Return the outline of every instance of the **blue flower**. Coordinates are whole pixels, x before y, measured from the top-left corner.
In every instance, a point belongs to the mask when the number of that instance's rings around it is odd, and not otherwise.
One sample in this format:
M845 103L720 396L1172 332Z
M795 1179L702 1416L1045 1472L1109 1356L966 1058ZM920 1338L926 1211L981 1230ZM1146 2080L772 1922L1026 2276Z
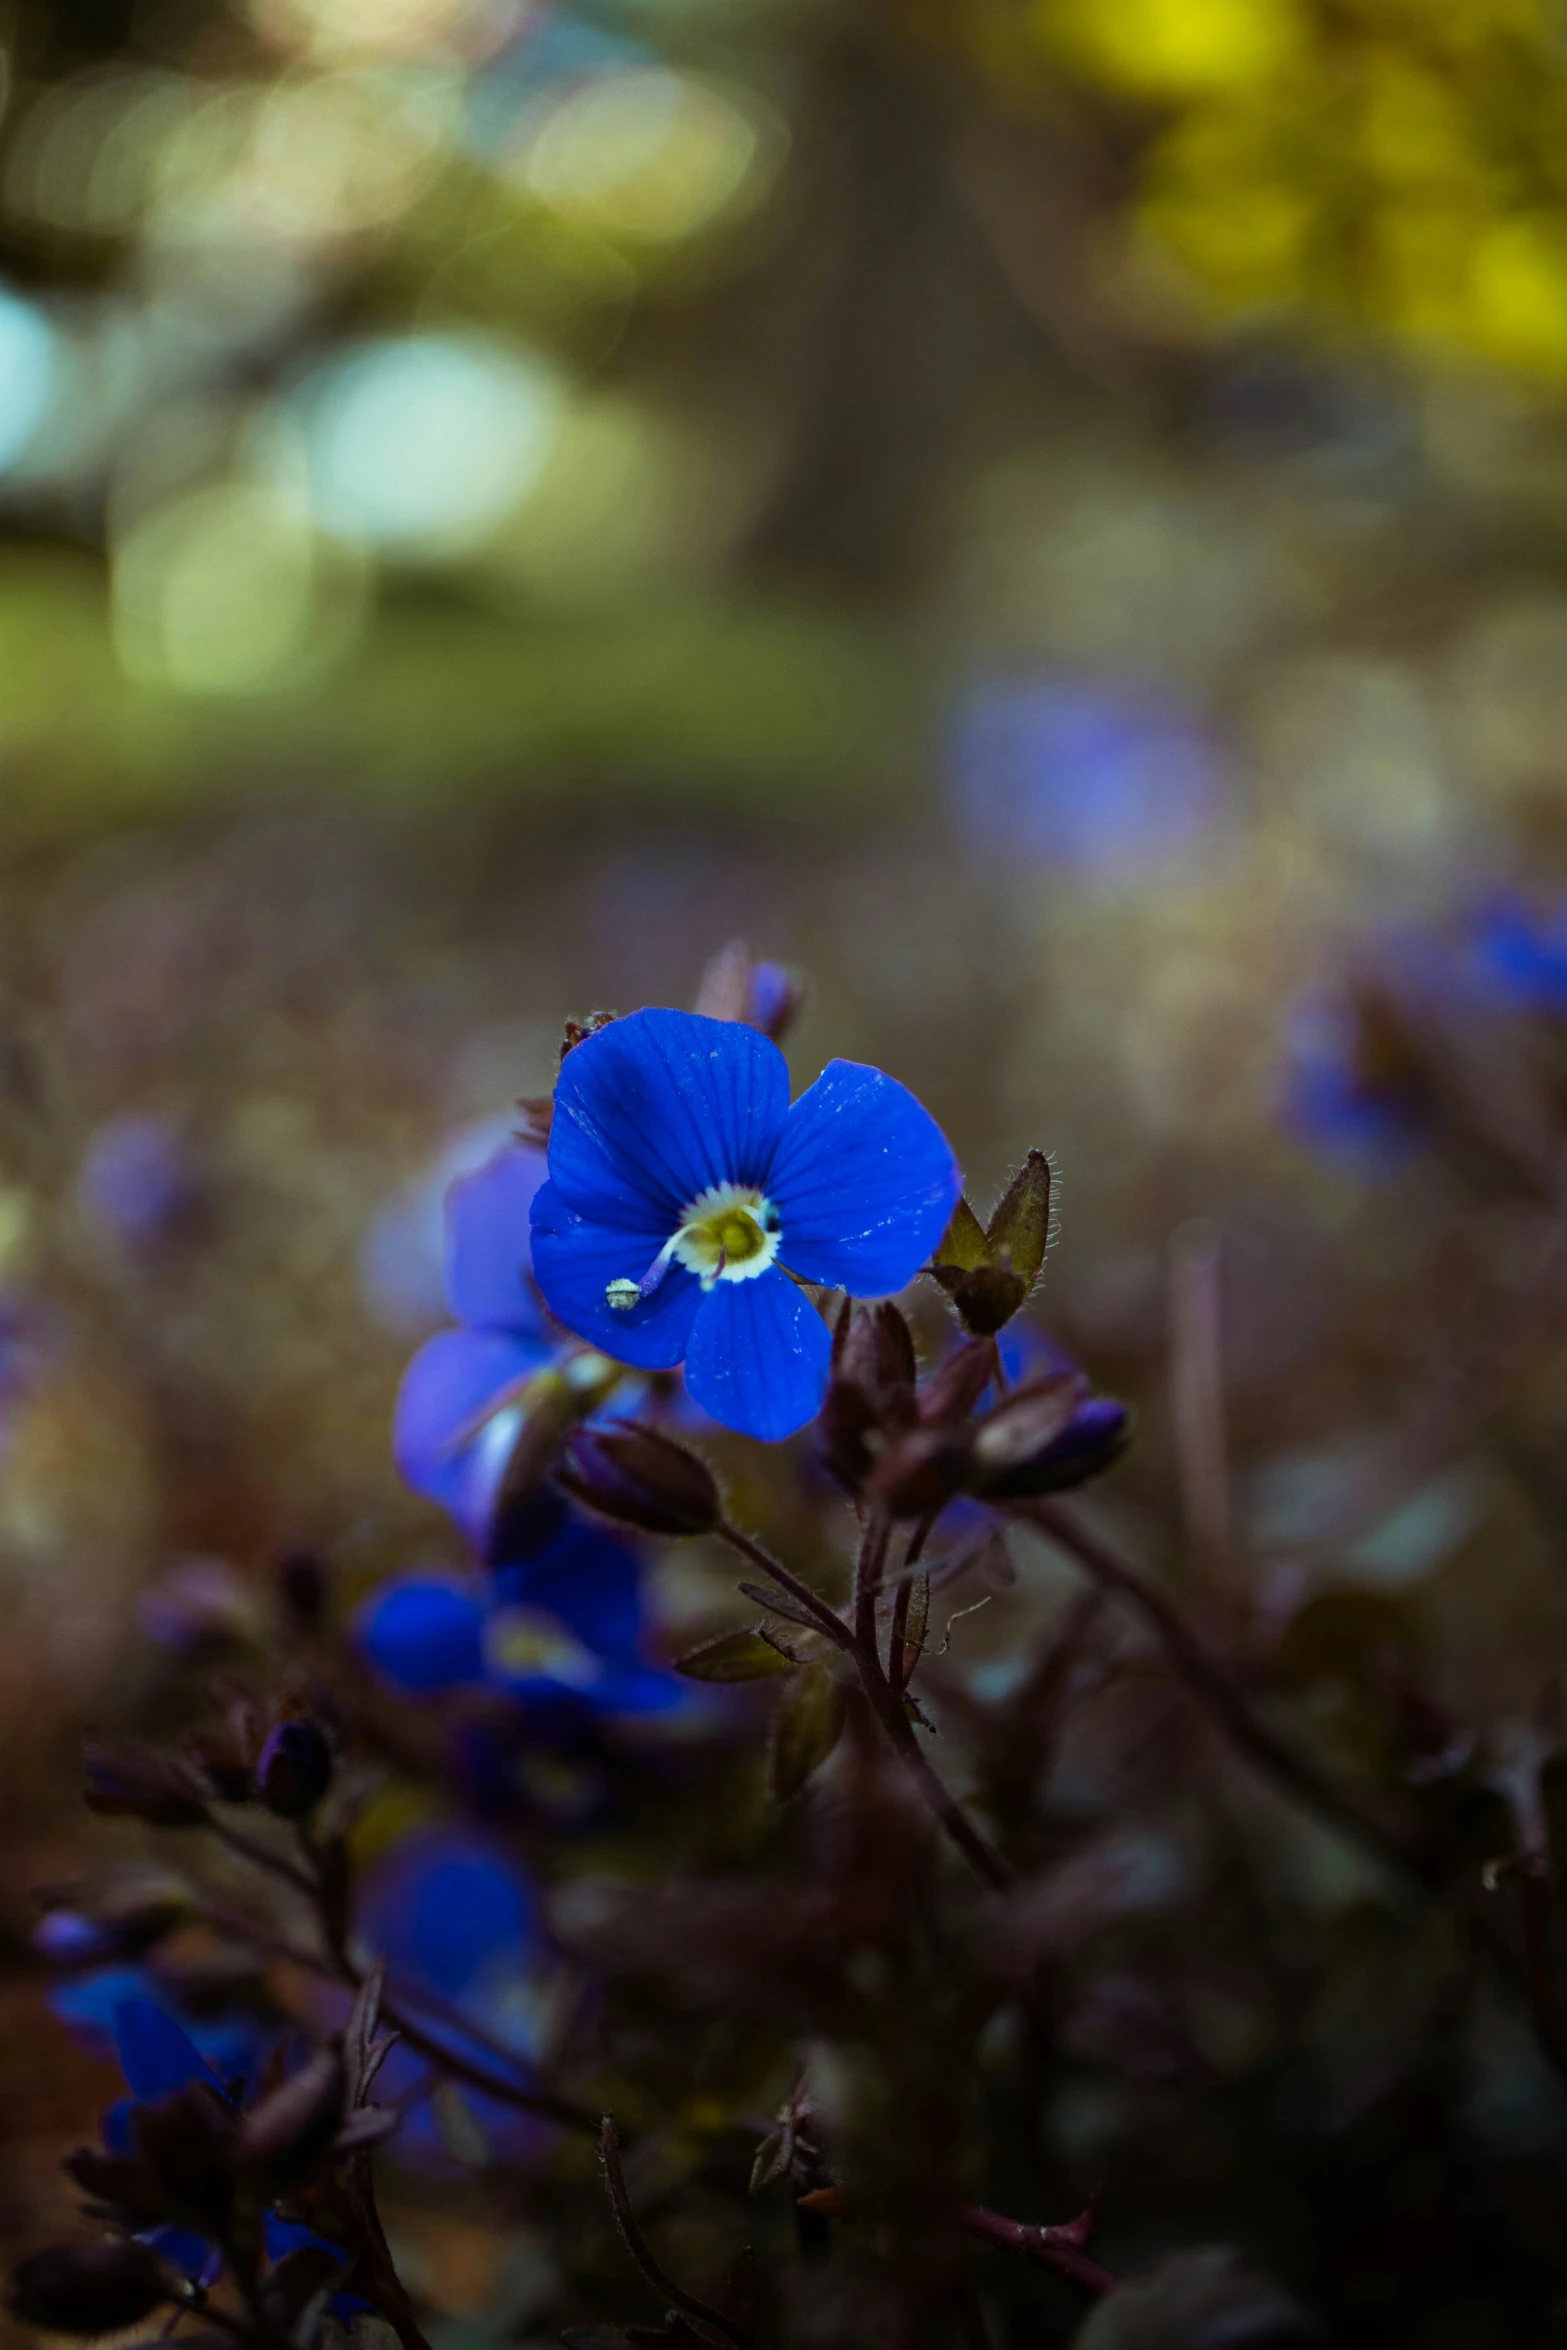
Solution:
M255 2083L276 2037L275 2028L256 2017L240 2014L198 2018L183 2014L165 1988L145 1965L121 1964L101 1968L53 1984L48 1995L49 2006L88 2053L101 2058L120 2055L124 2069L124 2050L120 2037L120 2018L127 2007L149 2008L160 2015L203 2071L225 2085ZM53 1947L46 1954L57 1959L91 1955L84 1940L76 1951ZM162 2093L135 2090L137 2096ZM177 2086L195 2075L188 2071Z
M981 683L962 699L950 734L951 805L964 843L980 861L1010 871L1022 866L1060 869L1108 880L1134 880L1189 860L1231 813L1231 791L1224 760L1197 716L1168 691L1145 681L1125 680L1107 685L1047 674Z
M784 1056L752 1027L659 1008L610 1023L569 1052L556 1085L547 1182L533 1199L534 1274L550 1311L588 1343L643 1370L670 1369L684 1361L691 1397L723 1426L764 1439L783 1439L814 1417L824 1394L830 1358L829 1330L797 1281L843 1288L856 1297L891 1294L908 1284L939 1240L961 1189L953 1152L930 1116L904 1087L877 1070L836 1060L791 1108Z
M133 1249L147 1249L170 1236L195 1207L200 1188L190 1151L177 1126L168 1118L152 1113L129 1113L100 1124L90 1139L77 1178L78 1197L89 1218L102 1232Z
M398 1335L421 1336L440 1322L446 1298L446 1274L449 1256L448 1194L455 1181L480 1169L511 1142L511 1121L502 1117L490 1117L463 1127L448 1138L434 1159L415 1180L379 1205L360 1246L359 1277L364 1300L379 1323Z
M1401 1055L1389 1023L1368 1018L1368 1008L1348 996L1313 991L1291 1005L1286 1024L1282 1110L1286 1123L1300 1138L1324 1155L1366 1174L1387 1174L1406 1164L1424 1142L1428 1120L1414 1072Z
M367 1876L359 1905L358 1934L368 1952L386 1957L390 1990L436 2044L491 2078L508 2078L524 2089L532 2083L538 2043L542 1953L536 1901L530 1886L509 1858L469 1831L438 1824L405 1837ZM454 2151L453 2096L424 2056L405 2042L393 2049L377 2079L377 2099L404 2112L396 2143L399 2159L421 2168L452 2169L464 2159ZM548 2143L549 2127L515 2105L466 2084L456 2092L463 2119L496 2159L518 2161Z
M446 1199L445 1297L458 1327L437 1333L418 1350L405 1374L395 1411L393 1445L398 1466L409 1484L445 1509L481 1555L490 1548L501 1481L529 1412L556 1400L589 1409L612 1391L622 1377L618 1366L575 1348L564 1349L546 1333L530 1278L528 1211L546 1170L537 1152L509 1144L479 1169L451 1184Z
M1474 919L1473 954L1479 977L1510 1009L1567 1018L1567 902L1560 903L1549 916L1539 914L1515 893L1496 897L1481 908Z
M65 1987L50 2002L72 2022L90 2018L95 2032L105 2026L130 2094L110 2108L103 2120L104 2148L113 2155L135 2155L135 2112L200 2083L230 2106L241 2083L214 2063L161 1997L147 1995L154 1988L142 1969L114 1969ZM194 2228L164 2224L143 2232L142 2239L191 2280L209 2287L221 2272L222 2256L218 2246ZM257 2078L267 2042L276 2037L263 2027L229 2020L208 2043L222 2056L243 2056L238 2072ZM318 2246L344 2258L338 2248L316 2232L268 2211L262 2216L266 2249L271 2262L304 2245ZM330 2299L333 2313L345 2322L372 2305L353 2294L337 2294Z
M568 1519L539 1551L499 1568L489 1579L400 1576L378 1589L361 1609L354 1630L360 1646L385 1677L407 1692L427 1695L486 1686L550 1711L629 1715L669 1711L685 1699L685 1685L644 1658L645 1630L639 1561L628 1545L590 1525Z

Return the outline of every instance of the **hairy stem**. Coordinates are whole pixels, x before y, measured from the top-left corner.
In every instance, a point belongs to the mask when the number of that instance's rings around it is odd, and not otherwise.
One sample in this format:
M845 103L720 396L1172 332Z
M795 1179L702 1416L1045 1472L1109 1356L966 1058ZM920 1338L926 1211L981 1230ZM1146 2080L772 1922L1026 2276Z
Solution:
M760 1543L726 1520L717 1529L722 1539L809 1612L815 1626L838 1647L848 1650L852 1647L852 1635L840 1617L822 1597L800 1578L774 1558Z
M642 2234L629 2198L620 2159L619 2142L613 2116L603 2115L598 2134L606 2187L619 2232L635 2264L659 2293L697 2325L712 2332L739 2350L744 2350L745 2337L735 2323L679 2286L660 2266Z

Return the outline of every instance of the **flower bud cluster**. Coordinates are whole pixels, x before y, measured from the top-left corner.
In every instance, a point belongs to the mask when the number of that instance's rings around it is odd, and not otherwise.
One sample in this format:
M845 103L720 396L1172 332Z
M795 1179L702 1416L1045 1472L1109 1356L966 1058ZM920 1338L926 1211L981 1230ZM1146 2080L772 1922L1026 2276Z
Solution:
M212 1803L258 1803L281 1819L300 1821L309 1817L327 1795L335 1772L333 1743L327 1728L304 1709L287 1707L269 1724L259 1702L238 1686L229 1688L223 1722L194 1732L183 1750L162 1749L131 1741L90 1740L85 1747L85 1802L100 1814L131 1817L165 1829L206 1825Z
M1123 1405L1096 1394L1076 1370L1055 1371L991 1402L999 1363L993 1339L973 1337L920 1383L911 1333L898 1308L885 1303L872 1308L845 1306L835 1338L833 1373L820 1423L828 1467L849 1492L866 1497L895 1518L929 1517L959 1495L996 1503L1064 1491L1107 1469L1129 1440L1131 1418Z

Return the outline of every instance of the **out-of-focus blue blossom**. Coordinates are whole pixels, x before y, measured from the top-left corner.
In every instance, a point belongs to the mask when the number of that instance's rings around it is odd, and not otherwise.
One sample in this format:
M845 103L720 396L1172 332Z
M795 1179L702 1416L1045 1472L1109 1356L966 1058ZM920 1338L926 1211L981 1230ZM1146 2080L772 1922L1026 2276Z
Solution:
M559 1407L572 1417L606 1400L622 1380L619 1367L600 1355L561 1345L546 1332L531 1280L529 1210L546 1171L538 1153L511 1142L474 1171L449 1184L445 1202L445 1298L458 1327L438 1332L419 1349L405 1372L394 1415L393 1448L398 1467L408 1483L444 1508L482 1556L490 1549L500 1484L531 1409Z
M119 2016L126 2007L153 2008L191 2046L200 2062L221 2084L255 2083L276 2039L276 2028L257 2017L239 2013L199 2017L179 2008L167 1987L144 1966L126 1964L102 1968L55 1983L48 1992L49 2005L88 2054L107 2059L120 2054ZM48 1954L60 1959L85 1955L83 1951L54 1950Z
M1484 903L1474 918L1472 948L1474 963L1482 981L1509 1007L1531 1013L1567 1018L1567 899L1546 913L1535 909L1515 893L1506 893Z
M1137 680L1106 684L1044 675L975 685L961 701L952 723L948 756L949 806L964 843L981 862L1009 869L1022 864L1118 880L1135 880L1191 858L1225 822L1232 810L1232 788L1224 757L1198 718L1170 690Z
M799 1000L799 985L786 966L773 962L760 962L753 967L749 976L749 998L746 1015L749 1023L766 1035L776 1037L794 1016Z
M687 1692L677 1677L648 1661L639 1561L629 1546L595 1527L568 1519L542 1549L483 1578L399 1577L378 1590L362 1607L354 1631L362 1649L384 1676L406 1692L428 1694L487 1687L505 1692L532 1707L613 1715L665 1712L681 1704Z
M511 1141L512 1120L497 1116L467 1126L447 1142L425 1173L383 1203L376 1213L362 1242L359 1264L360 1285L366 1304L379 1323L397 1336L423 1335L442 1320L446 1307L447 1193L455 1181L480 1167Z
M955 1158L935 1122L907 1089L877 1070L838 1060L790 1107L788 1067L775 1044L747 1025L657 1008L610 1023L569 1052L557 1083L549 1152L550 1179L533 1200L534 1266L543 1296L558 1318L587 1342L644 1370L684 1364L692 1399L722 1425L767 1440L783 1439L815 1415L825 1390L830 1354L829 1331L798 1279L868 1297L890 1294L910 1282L942 1235L961 1187Z
M172 1236L197 1203L199 1185L189 1146L173 1120L153 1113L128 1113L103 1122L90 1138L78 1172L77 1191L84 1213L99 1231L131 1248L144 1250Z
M386 1958L390 1991L438 2045L491 2077L531 2086L539 2043L544 1957L534 1892L511 1859L474 1833L442 1824L409 1835L366 1875L359 1911L359 1936L367 1955ZM428 2061L404 2042L392 2050L377 2080L377 2099L404 2112L396 2144L401 2161L444 2171L463 2167L453 2149L452 2088L442 2085ZM548 2125L500 2098L466 2085L455 2092L465 2120L497 2161L518 2162L548 2144Z
M1282 1110L1286 1123L1299 1138L1324 1155L1365 1173L1389 1173L1408 1162L1422 1144L1424 1128L1420 1105L1406 1075L1389 1056L1378 1051L1360 1006L1347 995L1315 991L1297 998L1286 1018Z
M103 2118L103 2141L110 2154L128 2155L135 2152L134 2117L137 2107L152 2104L200 2083L227 2103L259 2074L264 2042L252 2032L243 2067L228 2073L157 1995L143 1971L127 1968L92 1977L94 2028L104 2040L93 2052L116 2055L130 2095L110 2108ZM209 2287L221 2272L222 2254L215 2244L194 2230L167 2225L146 2231L141 2238L192 2280ZM267 2257L274 2262L306 2243L343 2255L325 2237L269 2212L263 2216ZM332 2312L344 2321L371 2306L360 2297L346 2294L331 2297ZM68 1989L86 1990L86 1982ZM57 1995L56 2012L64 2012Z
M62 1966L83 1966L111 1957L117 1946L112 1929L103 1922L66 1907L49 1911L41 1920L32 1935L33 1945L42 1957Z

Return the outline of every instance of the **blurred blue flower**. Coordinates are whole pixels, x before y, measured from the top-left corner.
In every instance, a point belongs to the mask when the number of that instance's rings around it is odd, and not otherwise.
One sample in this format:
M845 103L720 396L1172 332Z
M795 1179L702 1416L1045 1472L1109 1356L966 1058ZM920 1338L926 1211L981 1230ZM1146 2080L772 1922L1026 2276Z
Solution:
M1114 879L1136 879L1188 859L1231 814L1232 790L1223 756L1196 716L1168 690L1141 680L1102 685L1045 675L1019 680L982 682L963 697L951 726L948 763L950 808L965 845L984 863L1010 868L1022 863Z
M686 1685L645 1658L646 1628L638 1557L625 1543L595 1527L568 1518L542 1549L481 1579L400 1576L378 1589L360 1610L353 1630L361 1648L384 1676L405 1692L427 1694L486 1687L506 1693L533 1707L611 1715L665 1712L683 1703Z
M1540 912L1515 893L1506 893L1483 903L1473 919L1472 958L1481 979L1510 1009L1567 1018L1567 900L1560 901L1550 913Z
M145 1249L169 1237L194 1208L199 1190L190 1149L175 1122L154 1113L129 1113L101 1123L90 1138L77 1175L78 1198L88 1218L100 1231L132 1248Z
M393 1452L407 1483L443 1507L482 1556L492 1548L501 1482L528 1417L536 1409L558 1409L570 1418L585 1416L608 1399L622 1380L620 1365L549 1337L531 1283L529 1209L546 1171L538 1153L510 1143L478 1169L450 1185L445 1198L445 1296L458 1327L439 1332L418 1349L405 1374L394 1415ZM562 1511L551 1496L534 1507L533 1540L546 1539Z
M103 2143L110 2154L127 2155L135 2152L134 2115L139 2106L150 2105L200 2083L228 2104L234 2103L245 2079L254 2084L273 2033L230 2020L220 2056L243 2048L244 2062L228 2074L157 1995L143 1969L119 1969L62 1988L73 1993L93 1989L90 2002L76 2001L77 2014L90 2012L107 2045L94 2053L114 2051L130 2094L110 2108L103 2119ZM142 2239L192 2280L209 2287L222 2270L220 2247L195 2230L166 2224L144 2232ZM263 2219L267 2256L273 2262L306 2244L318 2246L342 2256L337 2247L314 2231L266 2212ZM345 2322L371 2305L352 2293L331 2296L332 2313ZM52 2002L59 2013L67 2012L58 1992Z
M440 1322L446 1309L446 1267L448 1248L447 1193L454 1182L482 1166L511 1142L512 1120L495 1116L469 1125L448 1139L426 1171L379 1207L360 1246L359 1283L367 1306L384 1328L399 1336L423 1335Z
M276 2040L276 2027L243 2012L197 2017L180 2008L168 1988L145 1966L122 1963L54 1983L47 1996L51 2008L86 2052L103 2059L120 2055L119 2018L126 2006L155 2009L222 2084L254 2084ZM46 1954L65 1961L90 1955L83 1938L75 1937L77 1947L53 1948Z
M1286 1125L1303 1141L1326 1156L1365 1174L1391 1173L1409 1161L1423 1143L1425 1120L1410 1075L1383 1046L1364 1007L1347 994L1316 990L1298 997L1286 1018L1282 1110Z
M544 1956L533 1889L509 1857L469 1830L438 1824L405 1837L366 1877L359 1906L358 1933L366 1955L386 1958L389 1989L435 2043L491 2078L531 2087L539 2041ZM396 2146L400 2160L439 2171L463 2167L464 2155L454 2149L454 2104L464 2126L461 2137L476 2137L493 2159L517 2162L548 2144L549 2126L511 2103L467 2084L453 2091L429 2060L405 2042L393 2049L377 2079L377 2101L403 2110Z
M589 1343L642 1369L668 1369L684 1361L690 1396L721 1425L768 1440L785 1438L816 1414L825 1388L830 1354L828 1326L797 1283L802 1280L873 1297L902 1289L940 1239L961 1187L954 1156L933 1119L904 1087L877 1070L838 1060L790 1107L787 1065L777 1047L749 1026L658 1008L610 1023L569 1052L557 1083L547 1182L532 1205L534 1270L551 1312Z

